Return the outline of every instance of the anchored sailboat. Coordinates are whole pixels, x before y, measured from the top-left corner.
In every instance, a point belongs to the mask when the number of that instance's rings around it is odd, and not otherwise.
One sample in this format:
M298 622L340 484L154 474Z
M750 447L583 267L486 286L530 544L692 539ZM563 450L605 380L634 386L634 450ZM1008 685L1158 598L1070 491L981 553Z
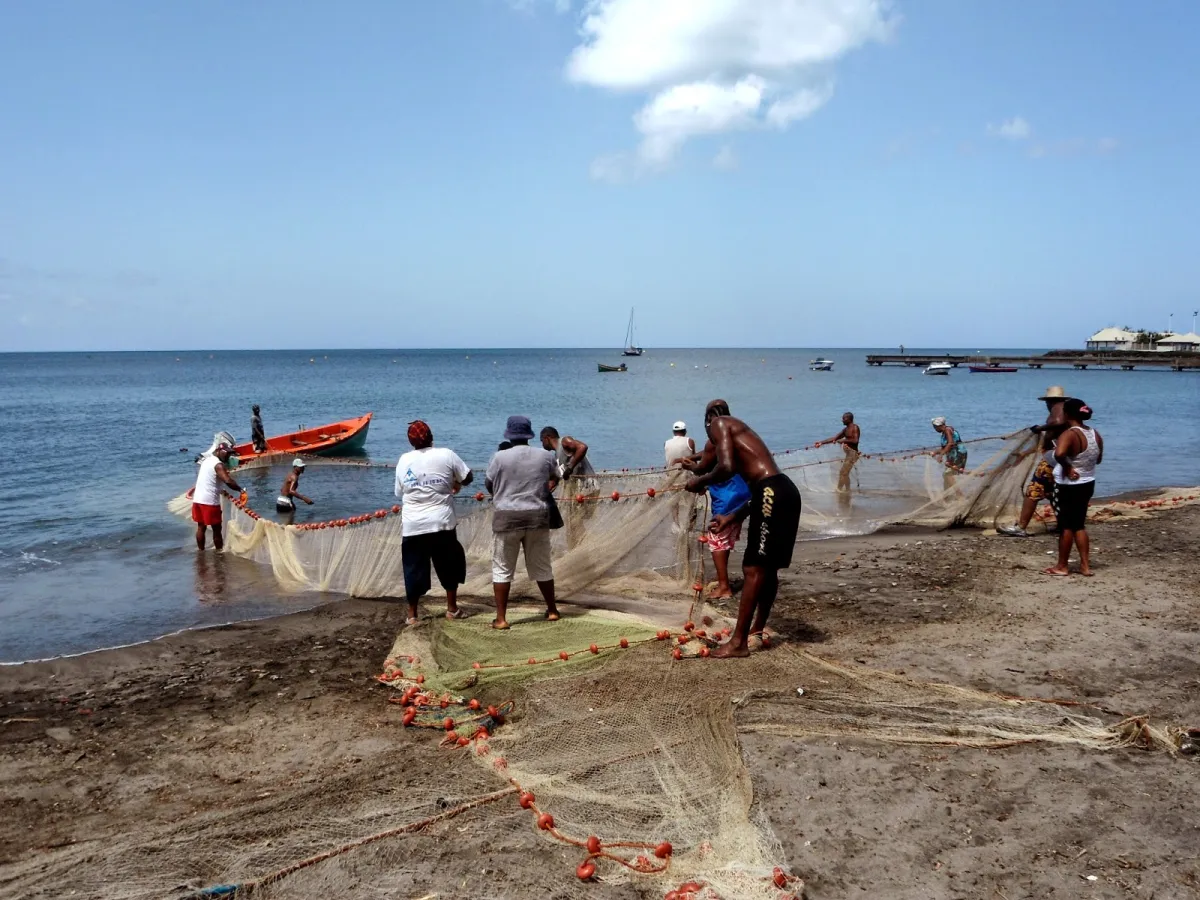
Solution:
M623 356L641 356L645 350L635 344L634 325L634 311L632 307L628 325L625 346L623 352Z

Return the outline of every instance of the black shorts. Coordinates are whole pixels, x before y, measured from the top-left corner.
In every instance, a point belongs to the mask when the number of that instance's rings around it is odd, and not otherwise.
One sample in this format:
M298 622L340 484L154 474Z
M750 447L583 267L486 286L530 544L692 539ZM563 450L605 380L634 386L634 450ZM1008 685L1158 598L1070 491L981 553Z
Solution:
M1056 485L1057 511L1057 518L1060 530L1080 531L1086 529L1086 517L1089 503L1094 493L1095 482L1087 482L1082 484L1064 484L1060 483Z
M431 585L431 565L443 589L454 590L465 581L466 569L465 551L457 539L456 529L402 537L402 558L407 601L414 602L429 592Z
M778 474L751 485L752 496L747 547L742 566L754 566L779 570L789 567L797 536L801 507L801 497L795 484L786 474Z

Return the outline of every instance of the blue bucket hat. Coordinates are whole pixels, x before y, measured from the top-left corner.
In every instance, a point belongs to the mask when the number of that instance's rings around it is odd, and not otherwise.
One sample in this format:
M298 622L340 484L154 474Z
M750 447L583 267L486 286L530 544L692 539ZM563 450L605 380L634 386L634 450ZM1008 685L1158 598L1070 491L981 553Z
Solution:
M507 420L506 429L503 436L506 441L531 440L535 437L529 417L519 416L510 416Z

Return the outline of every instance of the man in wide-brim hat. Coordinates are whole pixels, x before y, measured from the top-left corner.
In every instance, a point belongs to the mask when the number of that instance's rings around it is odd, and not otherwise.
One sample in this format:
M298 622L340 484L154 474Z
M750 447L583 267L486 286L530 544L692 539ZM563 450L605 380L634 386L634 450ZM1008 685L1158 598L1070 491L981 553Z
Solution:
M1053 473L1054 462L1051 456L1056 440L1066 426L1063 410L1064 403L1069 399L1061 385L1049 386L1043 396L1037 398L1046 403L1047 417L1044 424L1032 426L1031 431L1040 435L1038 451L1041 455L1030 481L1026 488L1021 512L1015 525L999 527L999 533L1020 538L1031 536L1027 530L1040 501L1047 500L1057 515L1056 488Z

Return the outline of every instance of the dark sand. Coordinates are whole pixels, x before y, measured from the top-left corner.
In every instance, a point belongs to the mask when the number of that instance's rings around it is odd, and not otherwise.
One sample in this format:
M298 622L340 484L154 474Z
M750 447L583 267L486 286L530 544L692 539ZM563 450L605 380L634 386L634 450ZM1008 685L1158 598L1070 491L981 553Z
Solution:
M177 896L180 883L206 884L223 872L227 854L370 800L397 811L382 827L418 820L499 786L481 767L464 767L422 733L402 730L388 689L373 681L405 617L401 605L346 601L283 618L177 635L146 645L0 670L0 896L123 896L124 884L161 884L161 897ZM984 751L743 734L742 744L760 802L811 898L1200 898L1200 761L1142 750L1101 752L1041 745ZM1176 724L1200 724L1200 505L1147 518L1117 519L1093 525L1095 579L1042 577L1052 538L1019 540L965 533L922 536L894 534L804 545L782 591L772 624L783 637L821 655L932 680L1027 696L1071 698ZM581 885L573 876L579 853L543 839L507 797L425 830L355 852L390 865L398 897L657 897L674 885L660 881L645 895L629 885ZM169 854L139 856L129 849L186 830L192 823L220 841L188 853L186 866ZM313 830L311 853L346 841L361 824Z

